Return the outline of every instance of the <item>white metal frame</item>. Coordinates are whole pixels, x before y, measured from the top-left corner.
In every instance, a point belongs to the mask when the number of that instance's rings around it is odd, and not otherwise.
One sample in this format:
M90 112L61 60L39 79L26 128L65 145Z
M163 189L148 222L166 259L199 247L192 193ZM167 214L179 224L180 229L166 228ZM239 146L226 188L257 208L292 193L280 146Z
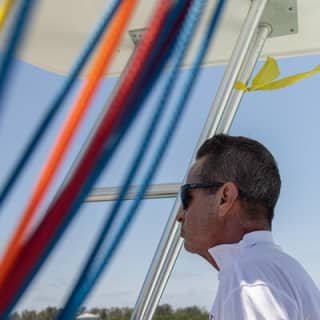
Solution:
M258 27L263 13L269 0L253 0L249 12L243 25L238 39L214 101L212 108L200 137L197 148L201 145L206 138L210 137L219 132L228 132L242 97L242 93L236 93L232 86L239 77L244 78L248 78L252 71L262 50L264 43L270 32L269 28L264 26L258 31ZM137 301L132 315L130 320L151 320L174 266L183 242L180 236L180 227L175 218L177 213L180 208L180 202L176 200L172 211L160 241ZM194 162L195 154L194 152L190 165Z
M145 192L144 199L170 198L176 198L179 191L180 183L165 183L163 184L157 184L151 185L146 193ZM117 187L106 187L104 188L95 188L87 198L86 201L87 202L114 201L118 199L119 192L121 188ZM125 198L127 200L134 199L136 195L138 190L138 186L132 186L129 190Z
M208 138L218 133L228 133L244 93L233 88L235 81L240 79L244 84L248 82L264 47L267 37L293 33L297 31L287 27L296 22L296 12L289 13L286 21L275 20L272 14L279 4L276 0L251 0L251 5L241 30L217 93L212 107L200 137L195 151L190 162L190 168L194 161L196 150ZM180 227L175 218L180 207L180 202L177 198L180 184L176 183L151 185L145 196L146 199L163 198L176 198L175 202L142 288L130 320L151 320L174 266L183 242L180 236ZM85 200L89 202L98 201L112 201L117 199L119 188L102 188L96 190ZM296 0L286 0L286 3L281 2L281 9L292 11L296 6ZM136 193L137 187L132 186L125 199L133 199Z

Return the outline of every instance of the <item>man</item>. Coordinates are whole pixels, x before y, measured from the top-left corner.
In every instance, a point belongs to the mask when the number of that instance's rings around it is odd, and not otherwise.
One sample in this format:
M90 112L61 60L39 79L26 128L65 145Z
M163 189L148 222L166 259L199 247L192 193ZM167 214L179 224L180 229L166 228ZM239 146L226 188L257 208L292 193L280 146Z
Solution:
M200 255L219 271L219 286L216 298L212 308L210 319L221 320L320 320L320 294L315 284L300 264L281 250L272 240L271 227L275 206L279 195L281 183L279 172L274 158L266 148L256 141L247 138L217 135L203 143L198 151L195 163L188 174L187 183L181 187L181 197L183 210L178 213L177 219L181 224L181 235L184 239L185 248L189 251Z

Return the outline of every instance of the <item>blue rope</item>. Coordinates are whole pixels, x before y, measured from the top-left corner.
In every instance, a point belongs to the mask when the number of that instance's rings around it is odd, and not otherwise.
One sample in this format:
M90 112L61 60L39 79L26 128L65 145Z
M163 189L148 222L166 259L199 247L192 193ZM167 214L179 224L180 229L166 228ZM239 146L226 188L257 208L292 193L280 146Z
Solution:
M162 117L168 104L166 103L171 91L174 87L173 84L177 76L182 59L184 56L188 46L191 41L194 30L203 5L195 6L195 7L188 18L191 22L185 24L184 29L187 29L185 35L179 41L176 47L179 48L179 55L174 59L180 63L175 65L172 76L167 79L166 86L161 95L163 97L156 108L150 123L145 132L141 141L141 145L138 151L135 155L133 162L119 195L118 199L114 204L110 211L98 238L97 239L94 247L89 256L75 285L72 290L58 319L58 320L69 319L73 318L77 310L84 300L101 273L101 268L99 268L93 281L83 288L84 285L88 282L87 278L90 274L90 270L95 264L95 260L115 219L119 212L121 206L131 184L140 166L146 151L150 144ZM181 0L177 2L177 10L181 11L186 2L185 0ZM188 8L191 3L189 0ZM174 53L175 57L178 53ZM176 48L174 52L178 51Z
M116 236L109 249L100 262L92 261L97 257L110 228L121 205L132 181L140 165L147 148L149 147L156 128L166 105L176 79L181 62L196 26L206 1L196 1L189 15L178 43L175 50L173 67L168 78L164 89L152 120L143 137L140 148L136 155L120 194L119 198L112 208L104 227L97 240L93 251L87 261L86 265L81 274L64 310L68 308L75 308L70 313L64 312L65 317L58 318L60 320L67 319L73 316L78 306L82 303L93 286L110 260L123 237L133 218L147 188L151 181L161 160L184 109L202 61L222 10L223 0L218 5L207 33L205 37L190 76L184 88L183 94L177 106L173 116L168 126L165 134L139 191L136 199L128 211L129 213ZM92 267L91 274L89 267Z
M144 68L141 73L139 78L135 83L133 93L129 96L129 100L127 104L127 111L124 115L124 119L119 125L108 141L104 153L104 158L102 157L97 164L93 173L89 178L76 199L74 199L71 209L70 209L66 218L62 223L56 235L39 259L22 286L19 291L5 311L0 317L2 319L8 319L10 313L32 281L55 246L74 217L77 211L92 188L94 184L111 158L113 154L132 124L138 113L142 108L144 102L160 75L160 72L163 68L171 53L172 48L170 46L166 48L166 52L159 56L158 52L164 45L170 30L166 23L159 38L159 39L151 52L149 57L145 62Z
M51 103L47 112L42 119L38 127L27 144L20 157L15 164L13 169L3 185L0 194L0 208L6 198L9 194L23 171L24 168L31 156L43 137L45 132L50 124L61 108L63 102L73 85L81 70L97 44L120 4L122 0L117 0L113 2L112 7L108 7L102 18L74 65L68 77L64 82L60 90Z
M24 0L19 7L18 11L15 17L15 23L10 31L8 38L6 41L5 51L0 66L0 114L2 108L4 91L10 79L11 74L10 71L13 65L15 54L19 48L22 39L27 29L27 25L30 19L32 9L36 1L34 0Z
M85 289L82 289L88 275L96 257L105 237L118 213L123 200L140 165L146 150L156 130L156 128L159 123L160 119L164 112L166 107L165 101L161 101L164 103L156 108L150 124L147 129L143 137L140 150L136 155L128 176L120 193L119 198L110 211L109 217L105 223L103 229L100 234L92 251L88 258L84 267L63 309L59 315L58 320L71 319L75 316L78 309L96 281L94 281L87 285ZM184 0L179 0L176 5L179 12L187 2ZM181 61L184 55L185 50L184 49L179 57L177 61ZM167 80L171 82L173 78ZM188 8L191 2L192 1L189 1ZM148 136L148 140L144 138ZM167 22L166 25L171 24ZM98 276L94 279L97 280ZM191 37L192 32L190 34Z

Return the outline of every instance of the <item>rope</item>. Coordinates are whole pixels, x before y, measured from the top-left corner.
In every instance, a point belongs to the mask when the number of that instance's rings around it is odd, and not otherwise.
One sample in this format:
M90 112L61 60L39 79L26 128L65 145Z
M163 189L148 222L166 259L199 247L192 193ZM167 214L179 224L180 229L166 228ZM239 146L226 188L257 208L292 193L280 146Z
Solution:
M204 40L200 53L197 58L196 61L195 67L197 66L197 68L194 68L192 73L185 87L182 98L178 101L181 103L177 105L181 108L183 108L184 105L190 93L194 79L198 72L201 62L202 61L199 62L200 57L201 59L201 53L203 53L202 58L204 54L202 50L206 49L208 45L208 41L207 36L205 39L207 43L206 44ZM12 288L10 288L10 286L17 282L17 277L20 278L18 277L22 274L19 275L19 269L20 265L21 267L20 271L24 271L26 266L28 268L26 265L22 266L19 264L17 270L18 268L18 272L13 273L12 276L10 275L11 280L12 280L10 284L8 283L4 293L11 289L12 292ZM209 30L206 36L211 33L209 31L213 32L216 22L218 13L221 12L224 1L220 1L218 5L217 10L214 16L216 20L213 19ZM131 207L130 215L123 225L120 231L120 235L123 234L127 224L132 218L132 213L136 208L136 203L138 199L135 202L133 207ZM33 252L32 249L36 249L37 245L35 244L34 248L31 248L26 245L25 248L29 249L31 250L24 250L27 252L24 252L23 256L24 260L28 260L28 259ZM181 113L181 109L179 112L178 108L174 115L173 121L170 121L170 125L173 126L176 121L179 117ZM164 140L162 140L161 148L164 144L170 141L166 138L170 137L170 134L165 136ZM111 249L119 242L115 241L112 244ZM0 299L1 307L2 307L4 299L2 298ZM143 196L143 192L141 191L142 193L139 193L140 201L142 197ZM42 234L47 231L49 231L48 229L46 230L41 230ZM146 188L145 184L143 184L142 187ZM150 178L150 171L148 171L149 175ZM198 61L199 63L198 67L197 65ZM81 165L77 167L81 168ZM153 161L154 165L155 161ZM99 137L102 138L102 136ZM42 239L37 239L40 240Z
M139 79L139 73L142 67L154 68L157 56L147 59L147 54L152 48L157 46L156 39L163 26L163 22L169 8L167 2L160 5L162 10L158 9L156 14L157 18L149 29L144 40L138 48L128 69L128 71L122 82L107 111L101 118L98 128L93 136L89 145L81 158L78 162L77 168L73 170L73 173L49 208L45 217L29 240L25 244L17 261L0 290L0 317L6 317L10 312L37 272L67 227L83 199L89 191L95 180L82 191L82 187L90 170L94 167L101 149L105 144L107 138L118 123L120 118L125 115L122 106L126 103L130 89L135 93L128 98L135 98L135 101L139 101L140 97L133 91L139 88L145 89L142 84L149 84L147 77L143 83ZM111 150L113 152L123 134L118 133L110 138L111 144ZM128 114L128 120L125 128L127 129L134 118L134 114ZM80 191L81 195L77 201L72 201ZM138 111L134 110L136 115ZM62 220L64 223L60 226Z
M115 252L134 217L141 201L155 173L172 137L174 131L182 115L188 99L192 91L193 84L196 79L203 59L220 16L225 2L224 0L220 0L217 5L216 10L213 16L206 34L202 42L201 47L191 71L191 73L187 80L180 98L167 128L164 136L148 170L147 173L134 201L127 211L127 215L114 239L108 249L104 255L100 262L96 262L92 272L82 279L83 282L77 289L81 288L82 301L88 293L92 286L109 262ZM163 90L163 99L159 103L158 108L161 108L168 97L166 97L167 91ZM174 80L175 76L174 71L176 67L175 65L171 74L170 80ZM170 87L173 83L168 80L166 89L170 91ZM121 192L122 199L125 196L124 187ZM102 232L98 240L104 241ZM182 61L177 59L174 64L178 64ZM109 229L110 219L105 226ZM144 144L139 151L141 152L145 146ZM138 161L139 154L136 154L136 160ZM201 6L200 1L198 0L197 5ZM136 162L131 168L135 169ZM131 171L128 176L134 174Z
M30 19L32 9L36 1L34 0L23 0L19 8L15 18L15 23L10 31L8 38L6 42L4 55L1 61L0 68L0 113L2 107L4 91L10 79L12 72L10 72L13 65L15 55L21 43L23 36L27 30L27 25Z
M97 239L94 248L88 257L85 265L66 303L61 315L57 320L70 319L75 315L77 309L82 303L96 282L112 256L110 249L105 253L101 253L104 249L108 234L124 200L127 192L141 164L143 158L151 142L161 118L164 113L167 106L167 101L171 93L174 88L174 84L181 64L187 48L191 41L193 33L199 20L205 1L196 1L191 10L185 23L177 44L174 51L174 58L173 67L167 80L165 86L160 95L161 98L158 103L151 121L143 135L139 149L135 156L125 181L119 195L118 199L114 204L110 211L98 238ZM189 7L191 2L183 1L178 2L178 6L184 5ZM118 247L121 240L121 236L116 243Z
M95 30L85 46L82 52L73 66L68 77L63 84L60 90L53 100L49 107L47 112L41 120L39 125L30 139L18 160L15 164L12 171L11 171L1 189L0 196L0 208L4 201L12 190L16 182L19 178L34 151L41 141L45 132L54 119L61 107L67 95L71 89L80 72L97 44L102 36L106 28L109 24L114 14L118 8L122 0L115 0L110 7L108 7Z
M105 72L125 30L128 22L134 10L137 0L127 0L122 3L115 17L105 35L96 57L89 72L88 76L79 96L75 103L53 148L36 184L30 200L26 208L23 213L22 218L5 252L4 257L0 266L0 287L14 261L18 255L33 219L59 167L76 131L89 107L89 104Z

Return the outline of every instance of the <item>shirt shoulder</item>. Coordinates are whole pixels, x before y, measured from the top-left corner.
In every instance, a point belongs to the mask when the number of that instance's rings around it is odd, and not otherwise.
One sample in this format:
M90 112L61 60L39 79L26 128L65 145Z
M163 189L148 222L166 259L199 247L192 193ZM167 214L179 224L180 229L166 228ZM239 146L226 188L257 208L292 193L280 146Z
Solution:
M290 256L273 246L261 248L250 248L235 260L232 269L229 270L222 280L222 285L226 290L221 291L223 298L220 304L223 310L234 310L231 308L245 308L246 313L255 312L267 312L272 309L273 311L278 310L276 314L280 314L284 318L277 318L274 314L272 319L304 319L312 314L320 314L320 292L316 285L300 263ZM318 317L311 316L310 320ZM247 317L242 319L252 319Z
M231 292L222 305L220 319L241 320L256 319L265 320L269 319L278 320L292 320L299 319L299 315L298 308L295 301L283 291L275 287L260 283L253 284L245 284L236 289Z
M311 279L309 275L300 263L295 259L278 248L278 246L272 245L266 246L257 246L243 251L235 260L231 270L230 270L235 276L239 280L243 282L247 280L250 284L259 279L267 283L276 286L280 286L280 289L283 289L282 285L286 283L291 286L300 282L304 283L310 279Z

